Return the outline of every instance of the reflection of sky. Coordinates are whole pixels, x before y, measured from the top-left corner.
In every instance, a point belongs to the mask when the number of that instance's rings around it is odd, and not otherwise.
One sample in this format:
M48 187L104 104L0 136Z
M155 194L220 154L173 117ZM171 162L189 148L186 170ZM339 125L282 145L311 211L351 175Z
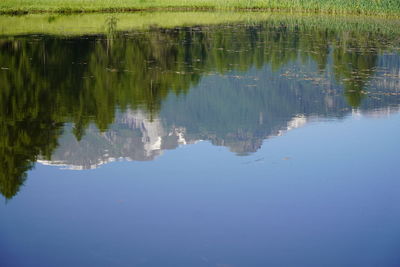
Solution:
M400 114L386 118L349 118L343 121L316 123L289 132L285 135L267 140L260 150L250 156L239 157L222 147L216 147L204 142L167 151L164 155L151 162L116 162L88 171L63 171L53 167L38 165L29 174L26 185L22 187L20 193L5 205L0 204L0 265L7 266L400 266L400 177L399 152Z

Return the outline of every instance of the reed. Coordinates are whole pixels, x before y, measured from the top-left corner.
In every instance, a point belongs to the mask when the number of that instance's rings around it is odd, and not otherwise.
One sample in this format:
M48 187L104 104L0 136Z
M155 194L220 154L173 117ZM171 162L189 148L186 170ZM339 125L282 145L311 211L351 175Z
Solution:
M380 15L384 16L391 15L395 16L400 14L400 1L394 0L355 0L351 1L347 0L66 0L0 0L0 14L52 13L69 13L112 12L145 11L143 10L171 10L176 11L189 10L193 11L202 10L270 10L268 11L277 10L293 12L322 13L345 14L357 14Z

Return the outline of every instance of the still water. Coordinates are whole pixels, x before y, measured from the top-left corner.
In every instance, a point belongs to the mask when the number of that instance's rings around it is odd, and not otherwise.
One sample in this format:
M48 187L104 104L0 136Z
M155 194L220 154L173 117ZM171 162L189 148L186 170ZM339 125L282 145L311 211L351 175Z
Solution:
M34 34L2 35L0 40L0 191L3 197L0 207L0 266L373 266L400 266L400 112L400 36L396 31L329 25L287 23L272 21L164 28L159 26L138 30L116 30L118 21L111 16L106 21L107 27L104 33L80 35Z

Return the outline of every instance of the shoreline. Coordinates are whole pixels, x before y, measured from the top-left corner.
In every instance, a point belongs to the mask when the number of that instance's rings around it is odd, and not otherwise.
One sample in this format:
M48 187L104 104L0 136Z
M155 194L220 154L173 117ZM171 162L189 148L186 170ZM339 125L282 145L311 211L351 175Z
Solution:
M391 18L384 18L376 16L356 15L334 15L312 14L300 14L276 12L271 13L255 12L199 12L142 12L120 13L108 13L50 14L46 13L17 16L4 15L0 17L0 36L11 36L27 34L75 35L90 34L107 34L110 30L114 31L147 30L153 28L169 28L191 26L232 25L232 23L253 24L268 22L271 26L278 26L283 24L289 27L312 27L329 29L334 30L341 30L365 32L376 31L382 34L395 36L400 34L400 20Z

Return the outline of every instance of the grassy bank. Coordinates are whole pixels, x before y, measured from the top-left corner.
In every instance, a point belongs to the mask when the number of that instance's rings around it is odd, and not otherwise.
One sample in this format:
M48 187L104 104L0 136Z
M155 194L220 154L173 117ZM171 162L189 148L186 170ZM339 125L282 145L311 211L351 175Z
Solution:
M400 35L400 20L394 19L367 16L300 14L295 15L289 13L275 12L271 13L265 12L136 12L132 13L113 13L101 14L97 13L89 14L71 14L67 15L59 14L30 14L22 16L18 16L6 15L0 16L0 35L6 36L30 34L73 35L96 34L103 34L109 32L111 20L113 31L145 30L154 27L169 28L176 27L202 25L229 24L232 23L238 24L254 24L265 21L281 24L297 26L306 25L309 27L321 28L333 30L344 30L349 31L356 30L359 32L379 32L386 35Z
M176 27L224 24L254 24L267 21L277 25L282 24L295 27L304 27L301 25L307 25L307 27L320 28L339 31L376 32L386 35L400 36L400 20L393 18L385 18L357 15L331 15L309 14L294 14L278 12L269 13L267 12L135 12L133 13L112 13L102 14L98 13L88 14L71 14L67 15L59 14L30 14L22 16L18 16L6 15L0 16L0 36L8 36L30 34L44 34L69 36L74 35L97 34L105 34L110 31L110 27L114 31L145 30L153 27L168 28Z
M338 14L363 14L386 15L400 15L400 1L394 0L355 0L351 1L347 0L0 0L0 14L52 13L111 12L143 11L145 10L209 10L283 10L293 12L333 13Z

